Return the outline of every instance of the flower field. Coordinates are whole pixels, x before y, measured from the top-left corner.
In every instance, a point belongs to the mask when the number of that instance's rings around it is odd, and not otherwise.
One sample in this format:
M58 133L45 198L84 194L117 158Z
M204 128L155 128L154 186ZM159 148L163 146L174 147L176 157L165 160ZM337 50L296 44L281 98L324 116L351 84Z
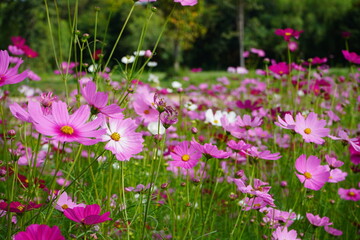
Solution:
M286 61L266 58L265 50L252 48L243 53L245 58L256 57L263 63L262 68L250 70L239 66L229 66L225 76L201 78L202 68L193 69L191 74L168 80L166 86L151 69L157 65L153 59L157 52L157 41L153 49L141 50L142 37L133 53L117 61L96 48L96 43L89 41L89 34L75 33L71 40L80 50L79 58L61 61L54 55L58 67L51 75L57 82L54 88L42 86L42 75L31 71L26 62L31 59L36 61L38 54L22 36L9 36L12 44L0 52L0 239L30 240L95 239L282 239L360 239L360 93L360 55L343 46L338 49L349 66L341 72L334 70L328 59L315 56L301 62L295 60L301 38L307 32L288 28L274 30L280 44L286 43L287 47ZM176 7L188 8L197 4L197 0L175 0ZM83 61L82 54L90 56L90 61ZM146 3L155 1L140 0Z

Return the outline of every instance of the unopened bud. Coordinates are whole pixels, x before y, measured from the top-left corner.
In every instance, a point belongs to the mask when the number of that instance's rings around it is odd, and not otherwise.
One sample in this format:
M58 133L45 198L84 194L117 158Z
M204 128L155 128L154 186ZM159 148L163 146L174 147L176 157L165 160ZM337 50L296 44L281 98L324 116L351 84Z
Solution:
M161 189L167 189L169 187L169 183L165 183L161 184Z
M192 127L191 130L191 131L193 134L197 134L198 132L197 128L196 127Z
M16 136L16 131L13 129L12 129L7 132L7 136L10 138L12 138Z

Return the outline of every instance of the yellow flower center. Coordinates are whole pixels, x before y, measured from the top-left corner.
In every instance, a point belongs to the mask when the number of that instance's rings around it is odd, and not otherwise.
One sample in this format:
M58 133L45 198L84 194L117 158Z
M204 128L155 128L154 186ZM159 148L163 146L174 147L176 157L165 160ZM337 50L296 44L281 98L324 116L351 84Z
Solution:
M356 195L354 192L350 191L350 193L349 191L347 195L351 197L357 196Z
M287 32L286 31L285 36L291 36L291 33Z
M279 74L283 74L284 72L283 71L279 71Z
M67 204L65 204L61 206L63 208L61 209L65 209L64 210L69 208Z
M312 177L311 173L307 172L305 172L304 175L306 179L311 179Z
M261 204L257 203L258 204L254 204L253 207L261 207Z
M70 126L66 125L60 128L61 132L65 133L63 134L72 135L74 133L74 129Z
M216 124L220 122L217 120L212 121Z
M190 160L190 156L188 154L184 154L186 155L183 155L181 159L183 160L181 161L185 161L185 162Z
M115 141L119 141L120 139L120 134L116 132L112 133L110 137L111 137L111 139Z
M25 208L23 205L20 205L16 208L21 211Z
M310 134L312 132L310 128L306 128L305 130L304 128L304 133L306 134Z

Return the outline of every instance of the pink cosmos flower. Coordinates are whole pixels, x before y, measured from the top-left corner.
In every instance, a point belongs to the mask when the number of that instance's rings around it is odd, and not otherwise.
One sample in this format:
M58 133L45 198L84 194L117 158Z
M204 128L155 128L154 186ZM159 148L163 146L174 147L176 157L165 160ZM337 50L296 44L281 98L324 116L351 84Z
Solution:
M241 140L237 142L233 140L229 140L231 141L227 142L227 146L234 150L238 151L242 151L242 150L246 151L247 149L251 147L251 145L250 144L246 144L243 140Z
M289 41L288 44L288 48L291 52L295 52L298 48L298 43L294 41Z
M358 189L353 188L349 189L339 188L338 191L339 196L340 194L340 198L345 199L343 200L359 201L360 199L360 190Z
M289 42L291 38L291 37L295 37L293 38L298 39L300 35L303 31L299 31L289 28L285 28L287 29L277 29L275 32L275 34L279 36L283 36L285 41Z
M329 135L330 138L334 140L342 140L348 142L356 151L360 152L360 139L356 138L350 138L346 132L342 130L340 130L338 134L339 137Z
M33 120L33 124L38 132L51 137L51 139L60 141L61 142L78 142L85 145L92 145L101 141L101 136L107 131L104 129L98 129L103 122L103 118L99 117L90 122L86 122L89 118L90 114L89 106L85 105L82 106L71 115L68 112L66 103L60 101L52 103L52 115L45 116L43 113L39 102L30 101L28 104L28 108L30 116Z
M169 164L173 166L180 167L185 169L189 169L194 167L198 162L202 156L202 153L197 150L192 146L190 142L186 141L182 141L184 142L181 142L177 145L175 147L170 153L170 154L174 160L175 161L169 161Z
M297 217L295 212L291 212L283 211L273 208L269 207L270 208L265 208L260 210L261 212L265 212L267 216L263 217L263 222L267 223L273 228L284 227L282 226L288 227L292 225L296 219Z
M14 55L23 55L24 53L24 52L21 48L17 48L19 47L13 45L9 45L8 48L9 52Z
M301 239L297 238L297 234L296 230L292 230L288 231L287 227L285 227L279 226L272 234L272 239L275 240L299 240Z
M28 70L28 78L33 81L40 81L41 79L41 77L37 75L37 74L30 70Z
M280 76L289 74L289 65L285 62L279 62L281 63L273 64L270 66L269 65L269 70L274 73L280 75Z
M109 117L114 118L121 118L123 117L122 110L117 104L112 104L107 106L108 100L108 93L100 92L96 92L96 85L94 82L90 81L88 82L87 82L85 86L81 88L81 91L82 95L91 107L93 109L91 109L93 114L101 113Z
M28 70L23 71L22 73L18 74L18 70L19 66L23 63L23 60L19 60L14 67L10 68L9 67L9 55L7 51L0 50L0 87L5 85L18 83L24 80L28 75Z
M52 240L65 240L65 239L62 235L60 229L56 226L50 227L46 225L44 225L32 224L27 227L25 231L17 233L14 237L14 240L37 240L41 239Z
M174 2L178 2L183 6L193 6L197 4L199 2L196 0L174 0Z
M101 215L100 216L101 209L99 205L95 204L92 205L87 205L84 207L76 207L72 209L70 208L65 209L64 214L64 216L73 221L86 225L92 225L104 222L113 219L109 218L110 212L107 212Z
M11 104L10 103L9 108L10 110L13 115L13 116L22 121L28 122L32 122L32 120L28 112L21 107L18 103L15 102Z
M347 172L344 172L339 169L330 169L330 168L327 164L326 167L330 174L328 182L332 183L336 183L342 181L344 181L347 175L348 175Z
M336 168L340 167L345 163L343 162L338 160L334 157L328 156L330 155L325 155L326 162L329 164L330 168Z
M55 70L54 73L58 75L65 74L70 74L74 73L73 68L77 66L78 64L79 63L71 62L68 64L68 62L62 62L59 67L59 70Z
M129 161L131 157L132 157L142 151L143 147L143 141L142 134L135 131L138 126L135 122L136 121L129 118L125 119L117 119L109 118L109 126L104 122L103 126L106 130L106 134L102 136L102 140L107 142L105 149L110 150L116 157L120 161Z
M321 137L325 137L329 135L330 129L323 127L327 124L325 120L318 120L317 115L316 113L312 112L306 117L306 118L299 113L296 117L296 124L294 129L297 133L301 134L305 142L312 142L318 144L322 144L326 141Z
M191 143L194 148L198 151L202 153L207 159L214 158L220 159L227 158L231 156L231 153L223 151L218 149L216 145L213 145L209 143L202 145L195 141L192 141Z
M334 228L328 227L330 226L324 226L325 231L332 235L336 236L340 236L344 233L342 231Z
M245 114L242 119L240 116L237 116L235 121L234 124L235 126L242 127L257 127L261 125L262 123L262 119L258 117L254 117L253 119L250 115Z
M280 153L272 153L268 150L263 151L259 151L257 147L253 146L249 148L248 148L244 151L243 149L242 151L243 153L250 156L254 158L268 160L277 160L281 158L282 156L281 157Z
M284 121L279 115L278 118L278 122L274 122L276 123L274 124L282 128L287 129L294 130L296 124L291 114L285 114Z
M54 203L54 208L62 212L69 208L72 209L76 207L86 207L86 205L84 204L78 204L72 200L70 196L65 192L63 192L57 199Z
M133 102L133 106L136 113L143 119L145 124L147 124L151 122L157 122L159 117L159 112L155 108L153 103L153 99L154 93L146 92L145 92L141 94L136 94L134 97L135 101Z
M314 215L310 213L306 213L306 216L310 223L315 226L326 226L334 224L332 223L331 223L329 218L327 217L322 217L322 218L318 215L314 216Z
M359 64L360 64L360 55L358 55L358 54L354 52L350 52L346 50L342 50L343 55L345 59L352 63Z
M325 166L320 165L320 159L319 159L315 156L310 156L307 160L305 154L302 154L296 161L295 166L296 170L300 173L296 173L297 176L301 183L304 183L304 187L309 189L316 190L314 191L320 190L323 186L328 180L330 176L330 174L327 170Z

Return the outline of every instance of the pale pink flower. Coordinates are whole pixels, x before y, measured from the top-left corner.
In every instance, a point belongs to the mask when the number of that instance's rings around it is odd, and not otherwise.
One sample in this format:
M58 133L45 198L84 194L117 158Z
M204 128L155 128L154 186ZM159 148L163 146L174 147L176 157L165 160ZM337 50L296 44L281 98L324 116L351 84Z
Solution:
M106 149L111 151L116 156L117 160L122 161L129 161L131 157L141 152L143 148L143 141L142 134L135 131L138 126L135 122L136 121L129 118L125 119L117 119L109 118L109 124L104 123L103 126L106 130L106 134L102 136L102 141L107 142L105 148Z
M274 122L276 123L274 124L282 128L287 129L294 130L296 124L291 114L285 114L284 121L279 115L278 118L278 122Z
M285 227L279 226L272 234L272 239L275 240L299 240L301 239L297 238L297 232L294 230L292 230L288 231L287 227Z

